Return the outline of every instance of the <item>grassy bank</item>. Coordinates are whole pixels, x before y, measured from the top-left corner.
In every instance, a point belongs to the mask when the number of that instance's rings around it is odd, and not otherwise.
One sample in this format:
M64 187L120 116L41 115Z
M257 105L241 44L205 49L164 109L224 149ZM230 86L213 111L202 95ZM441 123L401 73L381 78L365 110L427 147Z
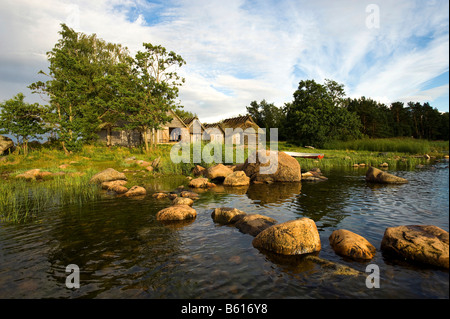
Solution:
M215 164L204 159L199 163L194 163L195 148L191 145L183 162L173 163L170 154L173 145L158 145L147 155L142 148L108 147L97 145L85 145L81 152L67 156L60 150L42 146L29 152L28 156L13 154L0 157L0 220L17 222L35 216L40 210L67 204L82 204L99 197L99 187L88 183L91 176L109 167L125 173L128 179L128 185L138 185L143 186L152 179L171 175L190 175L196 164L207 167ZM328 149L313 149L298 147L282 141L278 146L279 151L322 153L326 156L320 160L298 158L303 171L316 167L325 169L357 166L357 169L369 166L378 166L383 163L387 163L390 169L413 169L420 164L433 163L434 157L438 159L449 153L449 142L432 142L409 139L376 139L345 142L338 142L328 145ZM54 174L37 181L28 181L16 178L17 174L37 168ZM159 158L159 165L151 171L139 164L139 160L151 162ZM234 148L231 153L236 164L236 154L242 154L244 161L248 156L248 149ZM225 163L225 147L215 149L220 153L221 161ZM206 152L205 145L201 145L202 152ZM215 154L211 149L210 155Z
M449 141L434 141L418 140L410 138L393 138L391 139L365 139L343 142L342 141L329 143L322 149L313 149L298 147L285 142L279 142L279 150L284 151L319 153L324 154L324 158L320 160L304 159L298 159L302 169L310 169L314 167L324 168L357 167L378 166L387 162L389 169L412 169L419 165L428 164L432 163L435 159L439 159L449 152Z

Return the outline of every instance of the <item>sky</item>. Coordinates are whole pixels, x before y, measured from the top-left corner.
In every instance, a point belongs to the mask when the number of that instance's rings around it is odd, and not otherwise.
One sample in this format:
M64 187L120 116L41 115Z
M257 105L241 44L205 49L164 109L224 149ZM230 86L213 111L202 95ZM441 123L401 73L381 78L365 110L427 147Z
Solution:
M229 0L225 1L203 0L169 0L163 1L125 0L80 0L76 1L54 0L0 0L0 103L20 92L24 93L28 102L44 102L39 96L31 93L27 86L36 81L49 79L37 73L48 68L46 53L52 49L59 38L60 24L64 23L78 32L89 34L95 33L99 38L128 47L132 55L143 48L141 43L159 44L182 56L187 63L177 72L187 80L179 92L179 99L185 110L196 113L202 122L209 123L226 118L245 114L250 102L265 100L279 107L291 101L300 81L312 79L321 84L328 78L344 85L346 96L354 98L363 96L388 104L396 101L428 103L442 112L449 112L449 0L414 1L410 0L321 0L317 1L297 0L269 0L259 1Z

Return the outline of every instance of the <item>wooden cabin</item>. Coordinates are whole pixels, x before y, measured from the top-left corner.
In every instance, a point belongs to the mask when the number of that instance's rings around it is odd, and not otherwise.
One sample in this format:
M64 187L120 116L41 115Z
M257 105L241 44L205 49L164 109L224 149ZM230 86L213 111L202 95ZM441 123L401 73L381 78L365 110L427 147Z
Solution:
M99 140L105 142L107 146L112 146L119 145L117 146L135 147L144 143L143 134L137 130L129 130L119 129L125 125L125 121L120 121L116 123L106 123L102 125L99 132L98 131ZM153 139L153 143L172 143L180 141L182 139L185 141L191 141L189 128L177 114L171 110L169 112L172 120L156 131L149 130L147 135L150 143Z
M259 127L254 121L250 115L245 115L247 116L242 116L231 118L226 119L216 123L210 124L204 124L205 130L209 137L211 141L217 141L226 142L224 138L230 138L233 144L238 145L258 144L259 132ZM231 136L226 136L228 131Z
M211 124L202 124L205 128L205 135L206 135L204 139L209 139L210 142L213 142L224 143L225 136L225 132L224 131L220 125L220 123L213 123Z
M190 138L190 142L192 143L197 142L201 142L202 140L202 135L205 130L205 128L202 124L197 117L191 117L189 118L183 118L182 120L183 122L186 126L189 131Z

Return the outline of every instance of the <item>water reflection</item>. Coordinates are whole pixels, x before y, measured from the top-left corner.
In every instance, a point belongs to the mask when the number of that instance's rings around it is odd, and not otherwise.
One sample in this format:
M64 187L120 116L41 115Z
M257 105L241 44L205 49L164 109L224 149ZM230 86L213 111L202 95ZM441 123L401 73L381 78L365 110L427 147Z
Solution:
M263 205L268 204L273 204L282 203L288 199L294 198L300 194L302 186L301 182L284 183L280 183L266 184L253 184L248 188L247 193L247 197L251 199L256 203Z

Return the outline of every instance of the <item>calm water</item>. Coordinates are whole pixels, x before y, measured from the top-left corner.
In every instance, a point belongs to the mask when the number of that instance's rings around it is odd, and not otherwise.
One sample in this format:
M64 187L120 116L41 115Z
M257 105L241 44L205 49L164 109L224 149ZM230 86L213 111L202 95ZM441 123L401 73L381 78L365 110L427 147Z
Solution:
M156 212L170 205L169 200L155 200L149 195L158 190L171 191L187 181L181 178L153 181L148 186L149 194L144 200L116 198L106 195L102 200L82 206L62 207L40 213L36 220L23 224L0 224L0 298L275 298L449 298L449 272L444 270L410 264L384 256L379 248L386 227L410 224L433 224L449 231L449 171L448 162L429 169L409 171L398 171L394 174L409 179L409 184L394 186L368 185L364 179L365 170L323 171L330 180L318 183L255 185L242 189L226 189L221 187L202 193L194 205L198 215L195 221L182 225L163 225L155 219ZM317 224L322 242L319 257L360 270L361 276L343 276L310 261L281 260L261 253L252 246L253 236L241 233L235 227L215 225L210 215L214 207L235 207L249 213L259 213L283 222L305 216L313 219ZM365 237L377 248L376 257L369 262L355 262L336 255L329 245L328 237L334 229L346 228ZM68 289L65 285L66 276L65 267L70 264L78 264L81 274L80 289ZM380 288L367 289L365 267L370 264L377 264L380 270Z

